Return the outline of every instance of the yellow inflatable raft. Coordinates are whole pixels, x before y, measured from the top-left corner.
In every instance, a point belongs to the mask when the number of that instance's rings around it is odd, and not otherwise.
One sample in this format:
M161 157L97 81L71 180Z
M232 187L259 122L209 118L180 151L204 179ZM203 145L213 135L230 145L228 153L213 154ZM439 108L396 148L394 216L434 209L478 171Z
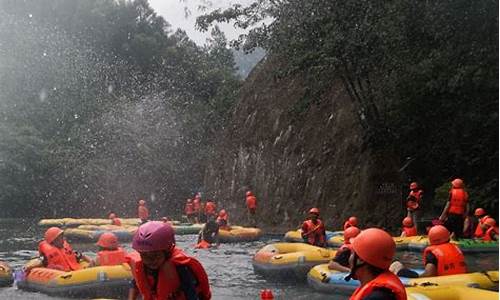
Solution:
M64 230L64 234L67 239L71 241L96 242L103 233L108 232L112 232L117 236L120 241L131 241L133 236L136 231L138 227L136 226L126 226L104 225L99 226L95 225L82 225L76 228L67 228Z
M283 239L286 242L299 242L303 244L304 240L301 235L302 229L297 229L299 230L294 230L286 232ZM343 231L326 231L326 237L327 241L332 238L336 236L341 236L343 235Z
M13 275L12 268L5 262L0 262L0 287L4 287L12 285L13 281Z
M262 230L258 228L249 228L238 226L231 226L231 230L220 229L218 238L221 243L227 243L242 242L255 241L260 238L262 234Z
M268 277L273 278L302 280L306 278L307 273L313 266L330 261L335 255L336 251L301 243L275 243L267 245L258 251L253 258L252 263L255 273Z
M38 222L38 226L51 227L49 226L68 227L77 227L81 225L111 225L113 220L101 218L62 218L60 219L43 219ZM130 225L137 226L141 224L141 220L137 218L120 218L122 225Z
M406 288L407 296L408 300L479 300L499 300L499 293L497 292L468 287L458 286L435 286L431 285L429 286L422 286Z

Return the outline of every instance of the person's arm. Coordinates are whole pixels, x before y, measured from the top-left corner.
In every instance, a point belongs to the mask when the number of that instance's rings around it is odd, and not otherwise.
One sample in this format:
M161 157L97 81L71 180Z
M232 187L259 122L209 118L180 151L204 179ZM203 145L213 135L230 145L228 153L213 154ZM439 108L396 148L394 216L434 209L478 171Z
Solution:
M440 221L444 221L446 219L448 212L449 207L450 205L450 201L447 201L447 202L442 212L440 217L439 218Z
M197 282L196 278L190 269L186 266L178 266L176 269L178 273L181 283L181 288L184 293L186 300L200 300L196 290L196 286Z
M343 266L337 262L336 262L332 260L329 264L328 267L328 269L332 270L336 270L342 272L349 273L351 271L350 268Z
M126 299L131 300L136 300L138 295L138 292L137 288L132 287L129 289L128 298Z
M336 270L342 272L350 272L350 268L348 267L349 263L349 258L351 254L351 251L347 250L338 250L335 256L329 264L327 269Z
M42 256L38 258L31 261L29 264L25 265L22 269L25 273L28 273L31 269L39 267L43 267L46 266L46 260L44 256Z
M403 230L400 236L401 237L406 237L406 232Z
M428 253L426 257L426 264L424 270L424 272L418 277L430 277L437 276L437 266L438 262L436 257L431 253Z

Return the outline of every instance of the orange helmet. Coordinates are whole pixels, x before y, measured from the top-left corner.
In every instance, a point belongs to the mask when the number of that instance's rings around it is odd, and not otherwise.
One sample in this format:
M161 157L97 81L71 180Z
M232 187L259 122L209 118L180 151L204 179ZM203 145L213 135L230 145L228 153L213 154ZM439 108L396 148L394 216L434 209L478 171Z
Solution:
M410 184L410 190L413 190L418 188L418 183L417 182L413 182L411 183Z
M371 228L361 231L358 236L351 240L354 253L365 262L371 265L381 269L387 270L392 262L396 249L395 243L392 237L385 231L377 228Z
M246 194L246 196L251 196L254 194L250 191L247 191Z
M139 205L144 206L146 204L145 200L141 200L143 199L139 200L138 204L139 202Z
M478 217L486 215L486 211L482 208L477 208L474 213L475 216Z
M358 225L358 221L357 217L353 216L349 217L348 221L351 225L352 226L356 226Z
M354 226L352 226L344 230L344 243L346 244L350 244L350 240L358 235L361 231L360 229Z
M219 216L222 217L226 216L227 214L226 210L225 209L221 209L219 213Z
M44 238L46 242L50 244L51 243L60 235L63 234L63 230L57 227L51 227L47 229L44 235Z
M318 208L314 207L310 209L309 212L310 214L314 214L319 215L320 213Z
M413 222L412 218L408 217L405 217L402 222L403 226L407 227L411 227L413 226Z
M110 213L108 218L111 219L113 219L117 217L115 213Z
M447 229L447 228L442 225L437 225L432 227L429 231L428 235L429 241L431 245L437 245L445 243L449 241L450 237L450 233Z
M455 179L451 182L453 188L463 188L464 184L462 179L457 178Z
M491 218L487 218L484 222L484 224L488 225L492 227L496 226L496 222L495 219Z
M118 248L118 240L116 236L116 235L111 232L104 232L99 238L97 243L95 244L101 247L110 249L114 249Z

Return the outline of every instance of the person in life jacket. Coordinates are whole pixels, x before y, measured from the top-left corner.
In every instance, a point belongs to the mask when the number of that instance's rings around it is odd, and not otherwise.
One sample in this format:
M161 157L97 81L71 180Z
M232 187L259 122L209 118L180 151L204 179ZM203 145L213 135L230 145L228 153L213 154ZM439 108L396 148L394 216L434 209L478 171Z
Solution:
M358 221L357 217L353 216L352 216L348 218L349 219L345 221L343 226L343 230L345 230L350 227L352 226L357 227L358 225Z
M112 225L121 226L122 226L121 220L120 220L114 212L110 212L108 216L108 220L109 218L112 222Z
M95 261L95 265L101 266L118 265L126 263L126 251L119 246L117 236L111 232L104 232L99 238L96 244L99 248Z
M485 241L498 241L498 233L499 235L498 227L495 220L493 218L489 217L482 223L484 224L481 225L484 232L485 232L482 238L484 242Z
M356 279L360 281L360 285L351 295L350 300L374 299L382 299L407 300L406 290L404 286L396 275L389 271L389 267L396 251L396 246L392 237L386 232L380 229L374 228L364 230L351 240L352 248L351 255L349 259L350 267L350 273L345 280Z
M257 197L256 199L255 195L251 192L253 191L247 191L246 194L246 199L247 215L247 219L250 224L255 227L257 222L256 221Z
M201 263L193 257L188 256L180 249L175 246L174 230L170 224L155 221L151 221L140 226L134 235L132 243L132 248L138 252L132 252L127 256L127 260L131 268L133 279L128 297L129 300L135 300L140 294L144 300L158 300L162 299L177 300L207 300L211 299L211 293L207 275Z
M402 232L400 236L403 237L407 237L416 236L417 234L417 229L413 222L412 218L410 217L405 217L402 222L403 227L402 228Z
M195 223L199 223L200 222L201 206L201 196L198 192L193 200L193 206Z
M483 208L477 208L474 213L474 215L477 219L477 225L474 233L474 237L477 238L483 238L485 233L485 231L483 231L483 227L482 225L487 218L489 218L489 217L486 212Z
M218 233L219 235L219 227L218 223L213 220L209 220L204 225L200 231L198 237L198 244L194 247L197 248L209 248L213 246L218 246L219 244Z
M74 251L64 238L63 230L57 227L51 227L44 233L44 240L40 242L38 247L40 258L37 262L29 265L29 267L25 268L25 272L29 272L32 268L39 267L43 267L65 271L81 270L80 260L85 260L92 266L94 261L86 256L78 253Z
M207 222L211 220L215 220L217 216L217 209L216 205L214 201L209 199L206 203L205 206L204 210L207 221Z
M463 229L465 218L469 213L468 194L465 190L463 180L456 178L451 183L452 187L449 194L449 199L445 206L439 219L445 223L445 227L452 233L452 238L455 239L461 238L463 235Z
M464 256L462 252L457 245L450 243L450 233L443 225L438 225L432 227L429 231L428 235L430 246L426 247L423 252L424 272L419 275L417 273L407 269L400 263L396 262L391 266L391 270L400 276L407 277L426 277L441 276L467 273L467 268ZM412 275L405 275L402 271L415 273Z
M228 221L228 214L225 209L221 209L223 210L220 210L218 217L216 221L219 226L219 229L229 230L230 228Z
M191 199L187 199L186 202L185 206L184 211L186 215L188 222L193 223L195 222L195 216L194 207Z
M344 231L344 243L338 250L335 255L335 256L329 264L327 269L336 270L342 272L350 272L349 263L349 257L351 256L352 246L350 240L356 237L361 231L358 227L351 226Z
M414 225L417 227L417 214L419 213L423 196L423 191L419 186L417 182L412 182L409 187L410 191L408 195L406 204L407 210L407 216L411 218Z
M140 220L141 218L141 223L143 224L147 222L149 218L149 210L147 209L145 200L140 199L138 203L138 216Z
M301 229L301 235L305 242L310 244L316 246L324 247L326 243L326 232L325 227L323 223L319 218L320 213L318 208L311 208L309 211L309 218L303 222Z

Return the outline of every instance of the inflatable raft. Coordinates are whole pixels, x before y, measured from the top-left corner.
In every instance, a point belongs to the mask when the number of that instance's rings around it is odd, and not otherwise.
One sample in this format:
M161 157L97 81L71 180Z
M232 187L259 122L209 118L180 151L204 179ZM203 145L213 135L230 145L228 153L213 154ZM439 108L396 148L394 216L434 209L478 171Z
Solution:
M88 298L110 297L122 299L126 297L132 277L129 266L125 264L114 266L103 266L88 268L80 270L68 272L45 268L34 268L26 275L24 279L16 282L19 289L47 294L53 296L75 297Z
M451 285L468 287L469 286L490 289L498 285L498 271L490 271L483 273L473 273L454 275L419 278L407 278L401 277L401 280L405 286L418 286L435 285L446 286ZM328 264L322 264L314 267L310 270L307 276L308 284L314 289L322 292L349 295L359 286L359 281L352 279L348 281L343 280L348 274L328 269ZM423 270L415 270L420 274Z
M473 300L477 299L484 300L499 300L499 293L494 291L484 290L476 288L459 286L437 286L431 285L429 286L424 286L412 287L406 288L407 296L407 300L451 300L449 299L458 300Z
M219 237L219 242L224 243L246 242L258 240L262 235L262 230L258 228L249 228L238 226L231 226L231 230L220 229L218 239Z
M6 287L12 285L13 281L13 274L12 269L8 264L4 262L0 262L0 287Z
M301 243L275 243L267 245L258 251L253 258L252 263L255 273L266 277L273 278L296 280L304 280L307 274L311 268L319 264L325 263L331 260L335 255L336 251Z
M104 225L100 226L94 225L82 225L76 228L68 228L64 230L64 234L67 239L71 241L90 242L96 242L103 233L107 232L111 232L115 234L120 241L131 241L134 234L137 229L137 226L126 226Z
M286 242L297 242L301 243L305 242L301 235L302 230L298 228L298 230L289 231L285 233L283 240ZM328 240L335 236L341 236L343 235L343 231L326 231L326 239Z
M204 224L197 224L185 223L181 223L178 225L173 225L172 227L174 228L175 232L175 234L179 235L198 234Z
M111 225L113 221L109 219L89 218L62 218L60 219L43 219L38 222L38 226L49 227L53 226L62 227L77 227L81 225ZM141 220L137 218L120 218L121 222L123 226L129 225L130 226L137 226L141 224Z

